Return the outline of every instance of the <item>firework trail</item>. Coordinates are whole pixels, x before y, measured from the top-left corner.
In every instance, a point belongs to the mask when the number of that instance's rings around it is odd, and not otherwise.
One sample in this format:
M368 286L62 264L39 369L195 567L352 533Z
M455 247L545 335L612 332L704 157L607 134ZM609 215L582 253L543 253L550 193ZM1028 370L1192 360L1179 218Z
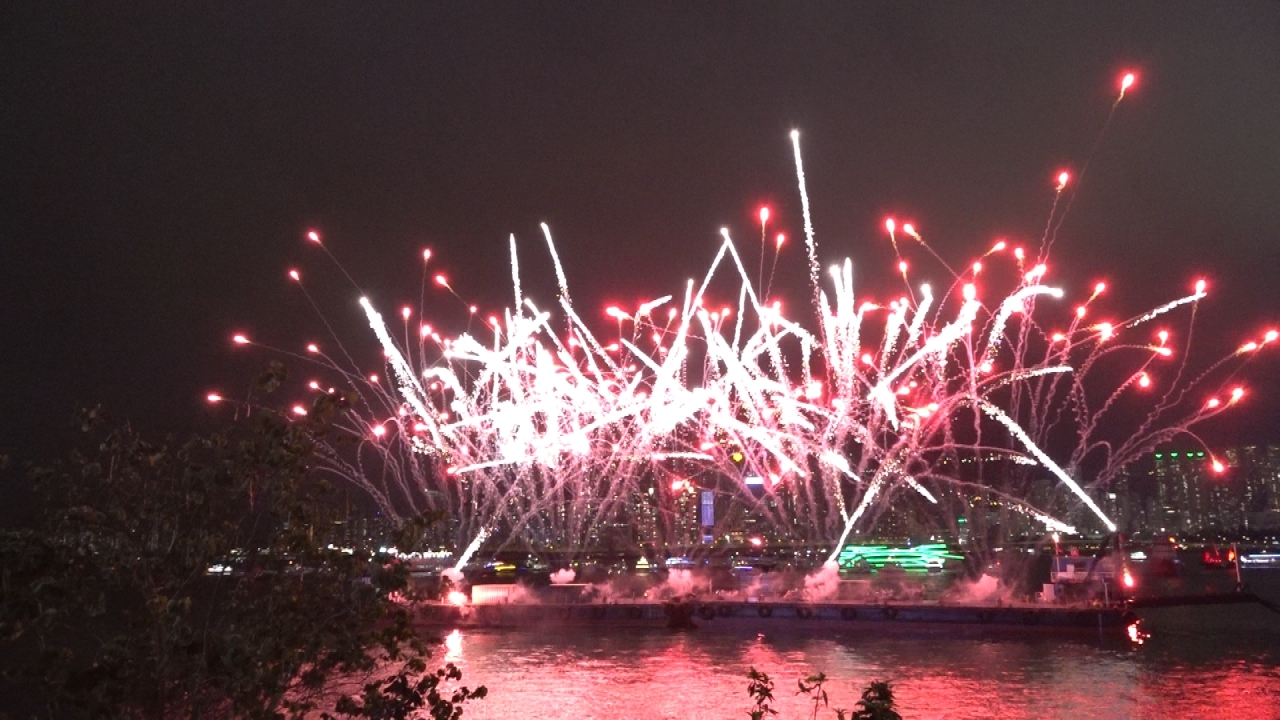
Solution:
M696 544L702 531L689 528L701 491L729 500L712 531L721 538L746 516L767 523L787 542L837 551L848 537L896 514L908 514L919 527L954 530L959 517L980 525L993 510L1010 527L1076 533L1076 523L1116 530L1092 495L1130 461L1240 401L1245 391L1214 386L1223 368L1277 339L1271 330L1184 384L1185 355L1171 371L1170 330L1161 327L1152 341L1137 335L1146 323L1205 298L1205 286L1125 321L1083 323L1104 288L1100 283L1074 313L1060 306L1068 292L1048 284L1047 256L1026 271L1023 250L998 243L960 275L940 260L950 287L937 296L930 284L884 306L854 295L852 260L833 266L830 287L822 286L798 139L792 132L815 313L813 331L762 300L727 229L702 283L690 280L679 303L658 314L674 295L605 313L617 321L618 338L599 338L574 304L549 227L541 227L556 272L558 322L522 291L514 235L509 239L514 305L480 331L446 338L424 323L412 343L405 308L405 339L399 342L369 300L358 301L386 358L381 377L310 347L307 355L335 374L333 388L313 383L313 409L294 407L300 417L349 389L359 394L338 423L353 447L322 437L324 468L362 487L393 517L437 508L453 517L452 543L473 554L486 539L505 547L566 550L600 547L611 528L627 527L670 548ZM737 307L712 305L708 292L714 278L737 284ZM985 263L1013 270L1004 294L990 294L999 281L976 283ZM884 223L897 256L896 221ZM913 227L902 228L935 258ZM1067 318L1064 331L1046 330ZM457 295L441 275L436 283Z

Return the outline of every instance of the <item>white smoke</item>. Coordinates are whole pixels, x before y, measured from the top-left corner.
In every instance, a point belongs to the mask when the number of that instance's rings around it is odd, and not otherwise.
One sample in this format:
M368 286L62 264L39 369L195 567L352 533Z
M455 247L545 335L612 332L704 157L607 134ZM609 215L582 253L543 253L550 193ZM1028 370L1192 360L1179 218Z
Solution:
M695 588L695 582L692 572L686 569L675 569L668 572L667 584L676 595L684 595L693 592Z
M565 568L551 573L550 578L550 582L554 585L560 585L572 583L576 577L576 572L570 568Z
M947 595L948 601L966 604L988 604L999 600L1003 602L1012 599L1010 590L1002 586L1000 582L996 577L984 574L977 580L965 583L958 583L948 590Z
M821 601L834 599L838 593L840 585L839 566L836 561L827 560L820 570L804 578L804 597L810 601Z
M650 596L659 600L665 600L698 593L707 589L708 584L705 578L697 578L692 571L685 569L673 569L668 571L665 581L651 592Z

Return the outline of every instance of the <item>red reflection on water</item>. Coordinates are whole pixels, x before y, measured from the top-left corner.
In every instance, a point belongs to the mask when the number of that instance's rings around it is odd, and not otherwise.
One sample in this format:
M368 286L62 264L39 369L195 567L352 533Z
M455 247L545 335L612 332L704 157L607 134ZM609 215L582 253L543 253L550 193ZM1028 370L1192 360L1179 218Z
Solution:
M1144 644L1149 635L1141 629L1139 621L1135 621L1126 626L1126 634L1132 644L1136 645L1140 645Z
M553 717L710 720L746 715L746 673L752 666L772 677L779 718L809 717L813 707L794 694L797 680L819 671L827 673L831 707L853 708L863 687L876 678L892 681L899 712L906 718L955 717L1045 718L1072 717L1280 717L1280 680L1268 650L1227 651L1232 642L1206 647L1195 636L1161 633L1157 644L1139 624L1125 628L1124 643L1133 651L1116 653L1119 645L1042 637L1001 640L945 634L880 638L868 627L842 634L779 632L727 635L704 629L692 633L607 631L573 628L544 632L466 632L466 655L461 655L462 633L457 634L459 664L466 684L486 684L490 697L467 708L467 716L476 719L518 717L530 707L554 708Z
M444 643L446 650L445 661L453 662L462 658L462 644L463 638L460 630L455 629L445 637Z

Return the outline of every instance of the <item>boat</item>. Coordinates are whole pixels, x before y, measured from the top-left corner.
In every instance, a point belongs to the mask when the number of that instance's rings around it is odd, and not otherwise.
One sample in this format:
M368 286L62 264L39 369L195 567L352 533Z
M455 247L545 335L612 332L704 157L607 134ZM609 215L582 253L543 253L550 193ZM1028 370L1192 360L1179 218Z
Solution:
M1251 553L1241 554L1239 558L1240 565L1251 569L1262 568L1280 568L1280 552L1259 552Z
M559 603L491 603L468 605L433 603L422 607L418 622L428 626L487 628L520 628L571 625L648 628L673 628L763 632L767 630L797 629L922 632L944 630L1002 633L1121 633L1138 618L1124 604L1094 607L1029 603L1012 605L921 602L858 603L846 602L812 602L789 600L729 601L686 598L662 602L640 601Z

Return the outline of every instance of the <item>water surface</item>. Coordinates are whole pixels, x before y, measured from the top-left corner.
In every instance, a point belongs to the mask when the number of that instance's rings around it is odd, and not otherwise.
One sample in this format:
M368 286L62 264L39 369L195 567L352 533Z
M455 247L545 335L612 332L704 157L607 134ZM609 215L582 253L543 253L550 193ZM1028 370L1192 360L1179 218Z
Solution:
M746 694L746 673L753 665L775 679L781 719L808 718L812 707L795 694L797 680L817 670L827 673L832 707L852 708L865 684L873 679L891 679L904 718L1280 718L1280 616L1256 605L1164 609L1147 613L1145 624L1151 635L1140 645L1115 637L987 637L977 634L937 633L886 636L866 630L838 633L805 631L789 622L768 633L574 628L555 631L460 631L447 640L446 655L462 667L467 685L486 684L490 697L466 709L466 718L553 717L573 718L696 719L745 718L750 702ZM1280 600L1280 570L1250 581L1263 595Z

